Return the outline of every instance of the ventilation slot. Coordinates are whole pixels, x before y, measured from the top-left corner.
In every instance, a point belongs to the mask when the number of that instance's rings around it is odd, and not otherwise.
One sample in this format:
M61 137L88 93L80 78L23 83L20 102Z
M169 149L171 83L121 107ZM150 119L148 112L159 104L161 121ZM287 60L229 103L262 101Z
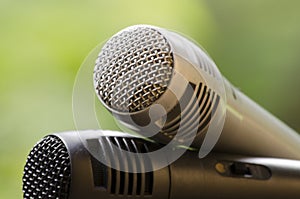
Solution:
M235 88L233 87L231 87L232 93L234 99L237 100L237 96L235 90Z
M91 157L91 161L92 165L93 175L94 185L97 187L105 188L106 189L108 188L107 184L107 180L108 176L107 166L103 165L100 161L96 160L92 155Z
M111 184L111 188L110 193L113 194L117 194L116 190L116 186L118 182L117 177L117 173L118 171L114 169L111 169L111 182L110 180Z
M146 173L145 174L145 192L144 190L145 194L143 195L152 195L153 187L153 172L148 172Z

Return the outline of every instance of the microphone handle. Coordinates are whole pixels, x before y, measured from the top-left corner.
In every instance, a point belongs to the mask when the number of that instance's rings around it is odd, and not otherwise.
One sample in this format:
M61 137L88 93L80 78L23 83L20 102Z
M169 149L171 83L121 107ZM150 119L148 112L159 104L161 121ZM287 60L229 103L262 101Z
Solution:
M239 154L253 156L259 156L281 158L300 160L300 138L299 134L278 119L234 87L224 78L224 83L226 91L227 100L226 117L224 127L220 137L214 149L216 151L227 153Z
M292 160L269 158L251 157L247 157L225 154L211 154L205 158L201 159L197 159L193 153L186 153L183 157L169 166L170 176L170 199L174 199L191 198L195 199L199 198L229 199L277 198L284 198L295 199L300 197L300 161Z

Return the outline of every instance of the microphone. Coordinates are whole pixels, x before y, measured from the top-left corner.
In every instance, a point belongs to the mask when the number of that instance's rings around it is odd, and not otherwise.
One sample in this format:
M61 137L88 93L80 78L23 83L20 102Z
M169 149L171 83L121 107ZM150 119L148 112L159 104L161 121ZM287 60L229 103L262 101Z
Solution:
M96 61L94 72L94 87L100 101L117 119L121 125L144 136L161 143L166 144L174 140L184 146L200 149L199 157L204 157L212 150L220 152L254 156L275 157L300 160L300 137L296 132L258 105L237 89L227 80L223 77L213 61L204 50L183 36L171 31L158 27L146 25L135 25L122 30L108 40L103 47Z
M148 158L148 154L164 145L145 140L141 138L118 132L104 131L94 131L67 132L51 134L45 137L35 145L29 154L24 168L23 187L24 199L37 198L78 199L86 198L93 199L152 198L158 199L207 198L231 199L238 198L250 199L255 198L299 198L300 176L300 161L271 158L263 158L213 153L202 159L198 159L196 151L186 151L184 155L168 166L158 170L147 170L146 167L150 168L159 163ZM139 155L144 158L134 158L124 155L121 149ZM167 161L168 155L162 154ZM138 172L143 170L148 172ZM107 166L109 164L113 167Z

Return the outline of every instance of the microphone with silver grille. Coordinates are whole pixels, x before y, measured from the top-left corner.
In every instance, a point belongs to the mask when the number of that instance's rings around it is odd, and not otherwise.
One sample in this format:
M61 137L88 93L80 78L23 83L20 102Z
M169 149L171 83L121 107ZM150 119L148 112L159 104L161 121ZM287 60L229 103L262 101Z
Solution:
M150 170L146 172L140 172L147 167L153 167L160 163L152 159L148 155L152 151L165 146L123 133L108 131L75 131L51 134L45 137L35 145L29 154L24 168L23 181L23 199L49 198L62 199L121 199L130 198L179 199L186 198L193 199L204 198L235 199L243 198L247 199L258 198L284 198L295 199L300 197L300 162L295 160L289 160L270 158L262 158L212 153L200 160L195 151L186 151L184 155L170 165L158 170ZM133 158L123 155L124 151L139 155L144 158ZM162 154L166 160L170 157L166 154Z
M94 71L94 84L97 95L102 103L119 121L121 125L155 141L166 144L174 140L180 145L200 149L199 156L204 157L212 150L245 155L262 156L296 159L300 160L300 137L297 133L254 102L234 87L222 76L214 62L205 51L189 40L174 32L158 27L146 25L137 25L123 29L107 41L98 56Z

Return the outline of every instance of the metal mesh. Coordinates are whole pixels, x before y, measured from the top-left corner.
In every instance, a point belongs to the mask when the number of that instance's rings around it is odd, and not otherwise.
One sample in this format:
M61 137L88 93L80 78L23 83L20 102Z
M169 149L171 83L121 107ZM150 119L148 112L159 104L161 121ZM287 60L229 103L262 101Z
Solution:
M94 73L95 88L100 99L109 107L114 110L121 112L135 112L144 109L149 106L159 98L163 94L167 87L171 78L173 70L173 57L170 46L165 37L155 30L150 27L142 26L136 26L124 30L114 36L105 44L100 53L96 62Z
M38 143L33 148L28 156L24 170L23 179L23 195L24 199L29 199L36 198L40 199L45 198L66 199L68 198L70 181L71 175L71 168L70 162L69 155L65 146L63 142L59 138L52 136L47 136Z

